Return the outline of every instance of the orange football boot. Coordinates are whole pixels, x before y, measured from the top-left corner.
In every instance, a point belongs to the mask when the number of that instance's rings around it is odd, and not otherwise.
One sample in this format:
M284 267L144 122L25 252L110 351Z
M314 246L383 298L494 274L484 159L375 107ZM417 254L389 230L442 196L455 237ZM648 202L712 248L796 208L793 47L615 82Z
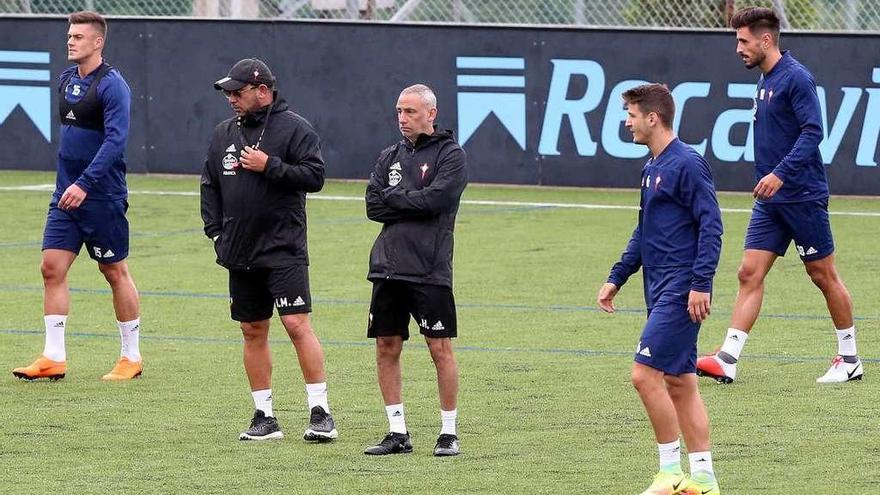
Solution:
M109 381L118 381L129 380L141 376L143 369L143 361L134 362L125 357L121 357L117 362L113 369L102 377L102 380Z
M21 379L30 381L42 378L47 378L54 381L64 378L66 373L66 361L54 361L49 359L44 356L41 356L28 366L16 368L12 370L13 375Z

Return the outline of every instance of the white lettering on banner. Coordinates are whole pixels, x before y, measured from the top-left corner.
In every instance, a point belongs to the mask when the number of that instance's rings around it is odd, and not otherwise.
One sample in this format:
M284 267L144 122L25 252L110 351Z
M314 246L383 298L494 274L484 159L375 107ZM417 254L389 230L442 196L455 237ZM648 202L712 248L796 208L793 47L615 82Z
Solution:
M598 155L600 145L607 154L615 158L638 159L647 155L647 149L620 136L627 115L619 96L622 92L647 82L641 79L629 79L613 83L607 93L606 74L602 65L592 60L564 59L550 59L551 71L542 123L539 129L537 154L545 156L561 156L559 144L563 131L563 122L567 119L577 154L586 157ZM832 163L847 132L857 132L851 124L861 102L867 99L855 163L859 166L877 166L875 157L880 136L880 88L841 87L842 98L836 116L829 115L827 89L818 85L817 90L823 122L824 138L819 146L825 164ZM699 142L689 144L704 156L710 149L715 158L725 162L754 161L753 111L755 98L772 98L771 93L759 94L755 83L725 83L730 106L720 111L711 126L709 134ZM459 92L459 128L468 130L463 134L462 145L466 145L479 127L486 124L489 115L493 110L502 125L525 151L529 146L524 131L536 127L528 125L526 112L520 110L519 99L516 104L517 111L501 112L496 107L503 107L501 100L489 111L482 107L476 109L468 98L476 94L483 98L524 97L523 93L474 93L469 90ZM679 132L687 103L709 97L712 83L707 81L684 81L671 89L677 108L672 130ZM458 69L475 67L461 61L477 61L482 68L516 70L522 75L526 59L503 57L457 57ZM605 106L599 141L594 140L586 117L601 106L603 97L608 99ZM525 85L525 94L531 79L527 73L516 78L496 78L492 84L497 85L510 79L509 87ZM488 76L459 76L457 85L489 85ZM575 78L585 80L583 93L569 98L570 85ZM735 129L747 129L745 142L733 142L731 136ZM880 67L870 69L872 82L880 84Z

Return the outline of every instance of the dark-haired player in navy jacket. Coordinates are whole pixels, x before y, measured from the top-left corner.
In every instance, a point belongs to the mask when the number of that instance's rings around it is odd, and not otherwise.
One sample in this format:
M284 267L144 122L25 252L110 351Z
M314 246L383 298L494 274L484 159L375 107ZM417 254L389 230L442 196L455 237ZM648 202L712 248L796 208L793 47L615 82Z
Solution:
M635 353L632 378L653 427L660 456L660 469L644 495L690 494L719 495L720 491L713 471L709 435L709 419L698 389L696 370L698 332L701 322L709 316L714 273L719 260L723 227L710 167L697 152L676 138L672 130L675 107L671 94L665 85L647 84L622 93L629 114L625 125L633 134L633 142L647 145L652 156L642 170L639 221L619 262L614 265L597 298L600 309L614 313L613 297L632 274L642 268L648 317ZM682 472L680 434L684 437L689 453L690 477Z
M70 14L67 46L69 60L77 64L61 73L58 96L61 130L55 191L50 204L43 238L41 270L44 284L44 318L46 330L44 352L32 365L12 370L15 376L28 380L43 378L58 380L66 375L66 354L64 338L70 304L67 273L84 244L90 257L96 261L112 292L115 314L122 341L120 357L111 371L103 376L103 380L129 380L142 374L142 361L139 349L139 297L126 262L129 248L129 226L125 215L128 206L124 152L128 137L130 108L130 89L119 72L103 60L102 55L107 29L105 18L94 12L85 11Z
M834 246L828 212L829 191L825 168L818 148L823 136L819 101L813 75L787 51L779 52L779 18L770 8L749 8L737 12L731 20L731 26L736 29L737 51L748 69L758 67L762 74L756 91L754 127L755 159L757 184L753 192L756 200L746 235L743 258L738 272L739 288L727 336L718 351L697 361L698 373L724 383L731 383L736 377L737 363L746 340L759 315L764 293L763 281L778 256L784 256L792 240L812 281L822 292L835 327L838 341L838 351L826 373L816 380L820 383L839 383L862 378L863 368L857 353L851 296L835 268Z

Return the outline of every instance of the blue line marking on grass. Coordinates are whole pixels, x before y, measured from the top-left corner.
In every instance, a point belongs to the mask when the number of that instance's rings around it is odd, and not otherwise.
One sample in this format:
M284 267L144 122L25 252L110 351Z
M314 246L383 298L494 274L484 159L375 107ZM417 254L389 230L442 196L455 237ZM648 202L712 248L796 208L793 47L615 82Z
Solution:
M168 237L178 235L203 235L203 229L199 228L193 228L189 229L181 229L165 231L139 232L132 232L129 237L133 238ZM0 249L28 247L38 247L42 246L42 240L25 240L23 241L19 241L3 243L0 243Z
M577 349L500 347L472 346L456 346L456 351L473 352L496 353L548 354L596 357L625 357L634 355L632 351ZM185 342L201 344L219 344L238 345L242 343L242 339L230 337L206 337L142 334L141 339L146 340L170 342ZM753 359L776 362L803 362L828 361L827 357L816 356L747 354L748 359ZM374 347L374 342L370 340L360 341L351 341L329 340L322 339L322 345L333 347ZM83 338L118 339L118 333L69 332L65 336ZM39 336L45 335L43 330L14 329L0 329L0 335L16 335ZM289 343L288 339L270 339L271 344L280 345ZM862 362L873 363L880 363L880 358L869 358L861 357ZM427 346L418 342L411 345L425 347Z
M561 305L542 306L507 303L475 303L459 302L456 307L471 309L491 309L525 311L587 312L602 312L599 308L591 306ZM148 291L142 290L138 292L141 296L156 297L170 297L204 299L228 299L228 295L224 294L174 291ZM831 316L825 315L779 314L762 314L761 318L793 320L828 320ZM362 300L326 299L318 297L313 297L313 302L318 304L337 305L352 305L368 307L370 301ZM0 284L0 291L15 292L42 292L43 287ZM109 289L79 288L70 288L70 292L77 293L108 295L112 293ZM617 313L642 315L646 315L646 310L642 308L617 308ZM880 320L880 316L854 316L855 321L873 321ZM731 313L716 310L714 313L723 315Z

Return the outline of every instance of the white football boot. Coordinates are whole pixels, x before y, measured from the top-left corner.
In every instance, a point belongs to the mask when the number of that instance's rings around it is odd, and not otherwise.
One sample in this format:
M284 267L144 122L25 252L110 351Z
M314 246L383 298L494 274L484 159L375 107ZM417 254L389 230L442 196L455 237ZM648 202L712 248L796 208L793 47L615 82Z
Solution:
M817 379L817 383L842 383L854 380L862 380L863 376L863 366L861 360L857 358L856 363L849 363L845 362L842 356L838 355L832 359L831 366L825 374Z

